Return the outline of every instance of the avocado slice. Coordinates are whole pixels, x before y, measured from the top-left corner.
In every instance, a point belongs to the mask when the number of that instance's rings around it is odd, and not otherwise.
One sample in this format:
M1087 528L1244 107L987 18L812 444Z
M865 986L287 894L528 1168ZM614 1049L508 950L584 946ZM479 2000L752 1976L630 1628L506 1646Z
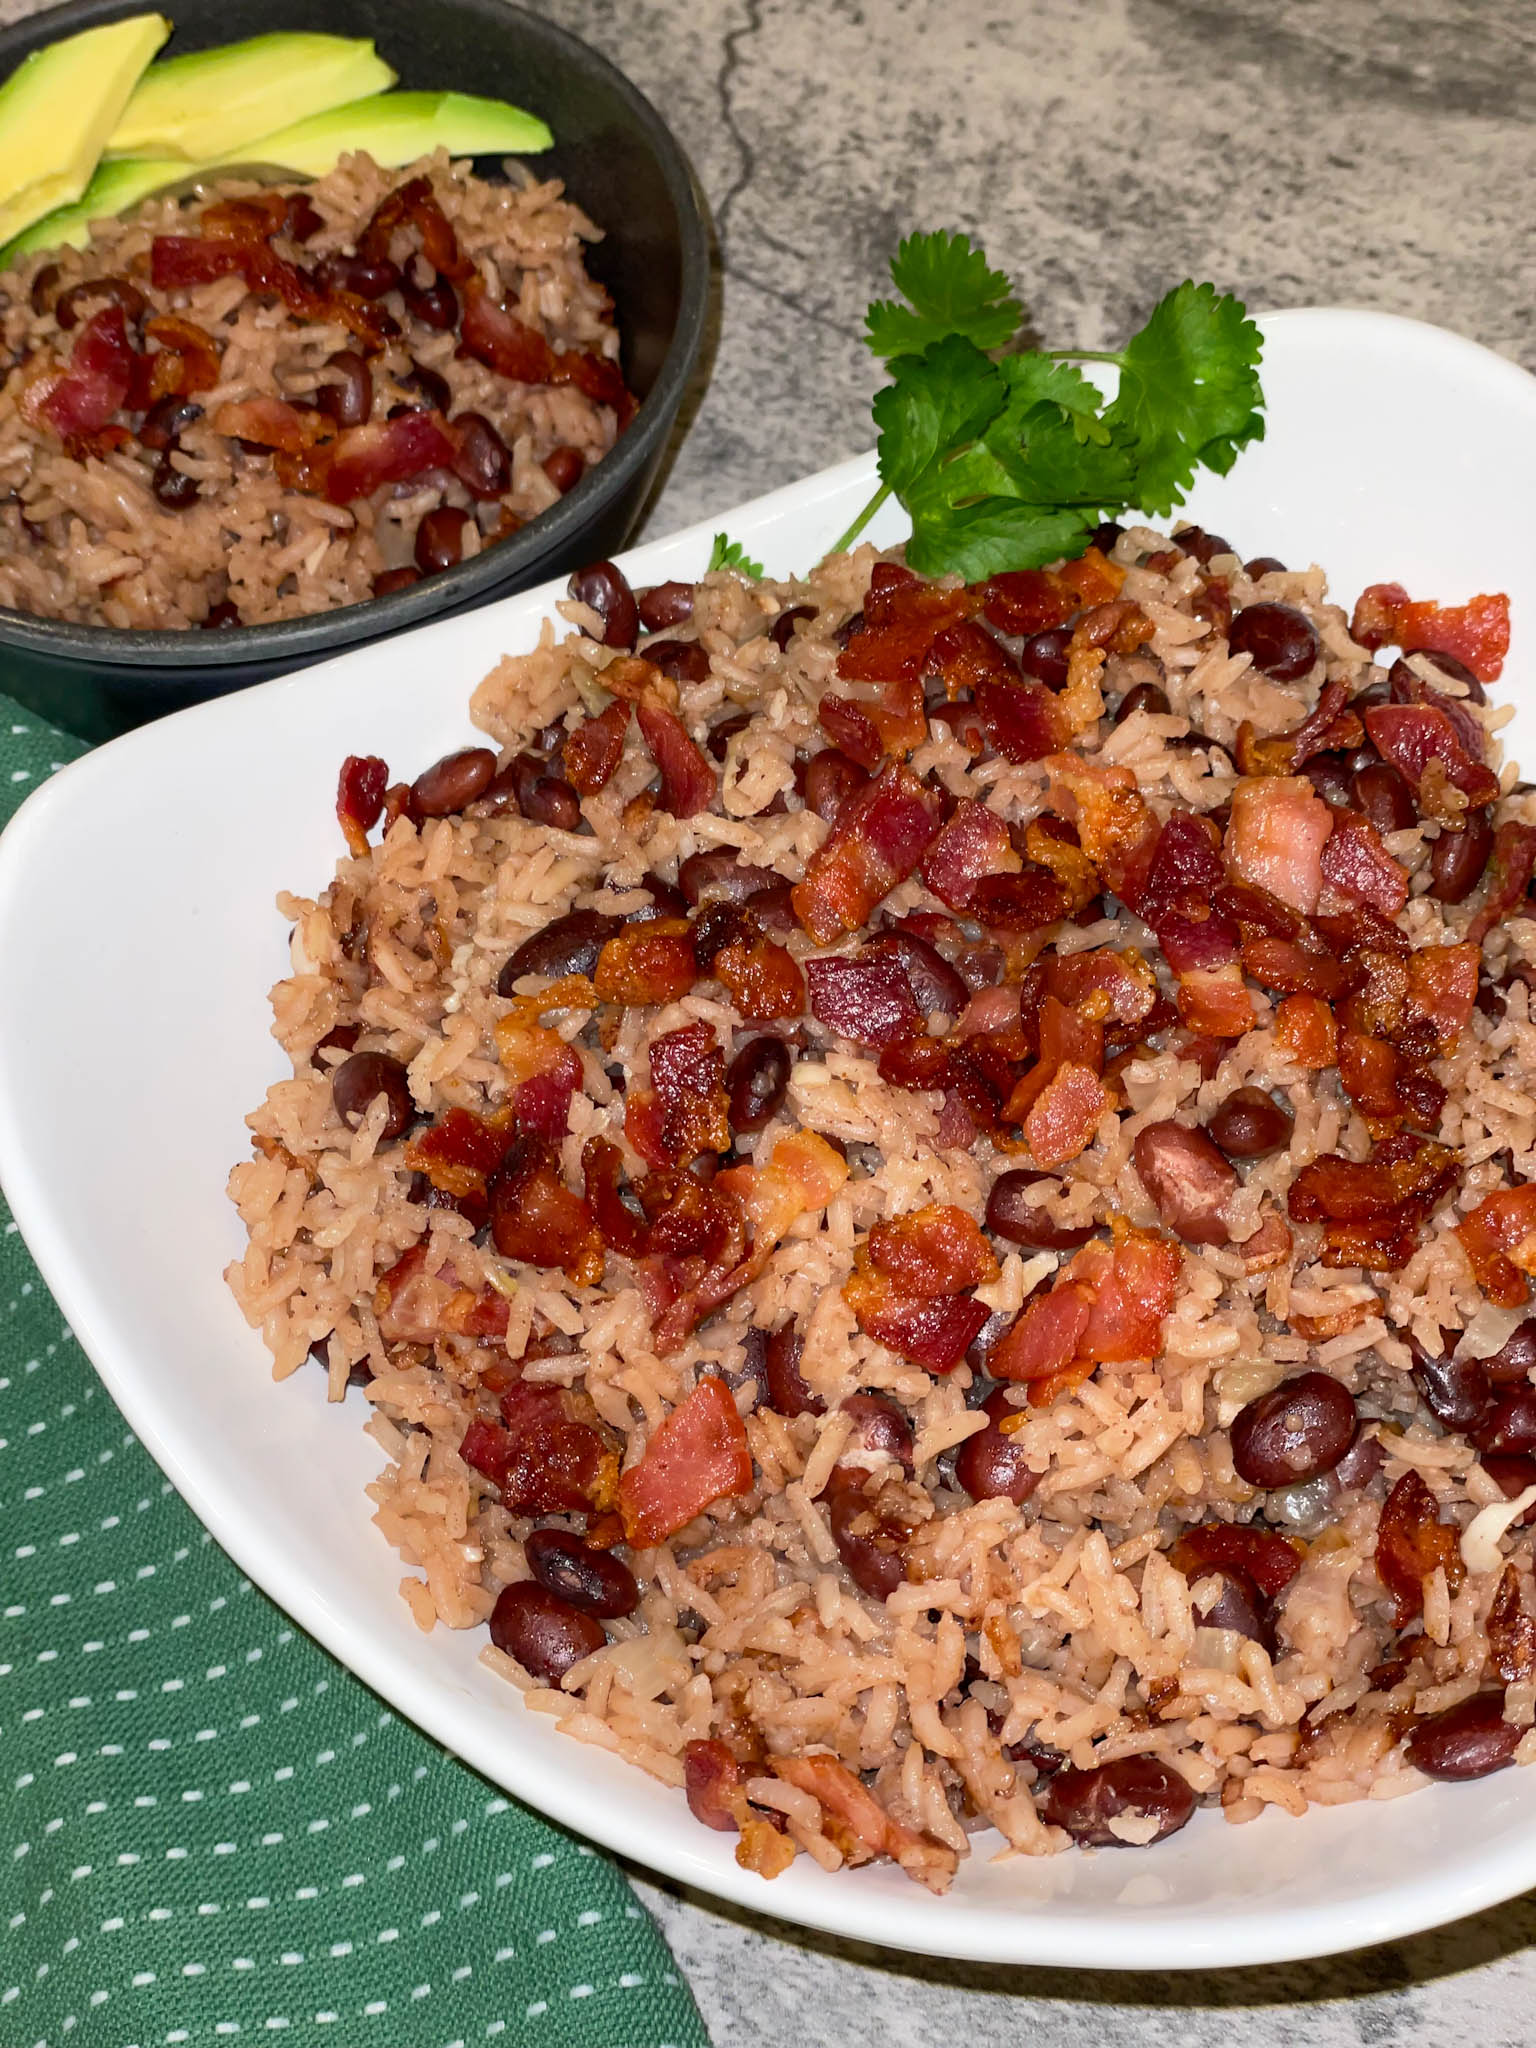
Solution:
M399 92L364 97L250 142L246 157L314 177L325 175L345 153L364 150L383 168L399 167L442 147L455 156L537 153L550 147L554 138L543 120L507 103L453 92Z
M111 156L179 157L196 164L237 161L247 142L281 124L303 120L366 95L385 92L397 75L377 54L371 40L298 32L269 34L160 61L145 73L109 137L106 150Z
M103 159L79 200L56 209L37 220L0 251L0 269L6 269L23 256L38 250L66 247L86 247L92 222L125 212L155 192L186 179L190 168L182 159Z
M105 140L115 127L143 71L171 31L171 24L159 14L142 14L88 30L33 51L0 88L0 242L6 242L46 214L81 198L95 169Z

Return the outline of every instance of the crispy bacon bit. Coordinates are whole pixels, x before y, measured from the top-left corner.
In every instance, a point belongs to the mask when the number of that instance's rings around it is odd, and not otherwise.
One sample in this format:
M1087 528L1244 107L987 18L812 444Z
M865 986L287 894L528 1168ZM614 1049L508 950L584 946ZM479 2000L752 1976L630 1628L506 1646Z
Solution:
M560 1267L576 1285L595 1286L602 1277L604 1261L602 1242L585 1201L564 1185L554 1148L544 1139L527 1132L517 1138L490 1183L492 1239L505 1258L543 1267Z
M865 1270L853 1273L843 1291L863 1332L909 1360L940 1376L956 1368L989 1318L991 1311L971 1296L915 1298L897 1293L882 1276Z
M950 1204L930 1204L915 1211L873 1225L868 1237L870 1263L906 1296L925 1299L952 1295L996 1280L1000 1268L988 1242L969 1212Z
M855 1776L831 1754L819 1753L774 1759L771 1768L776 1775L814 1797L835 1825L827 1831L834 1836L850 1865L888 1854L911 1876L938 1893L946 1889L958 1862L954 1851L894 1820Z
M648 1220L624 1199L623 1156L616 1144L596 1136L585 1144L582 1157L586 1200L606 1249L629 1259L639 1259L647 1249Z
M1140 793L1133 770L1089 760L1071 752L1047 757L1052 807L1076 824L1082 848L1112 890L1133 908L1139 908L1159 831L1156 819Z
M1488 867L1483 901L1467 928L1466 938L1471 945L1478 946L1491 930L1520 905L1529 889L1536 866L1536 828L1510 820L1497 828Z
M429 469L452 466L453 451L438 414L422 412L348 428L322 449L313 451L309 460L324 464L316 477L328 502L343 506L370 494L383 484L411 480Z
M1285 998L1276 1008L1273 1029L1277 1049L1305 1069L1316 1071L1335 1065L1337 1056L1337 1026L1326 1001L1310 995L1292 995Z
M352 856L361 859L368 851L367 835L382 814L388 781L388 766L380 757L347 756L340 771L336 803L336 814Z
M704 1374L688 1397L658 1426L640 1460L621 1475L617 1499L627 1542L638 1548L650 1548L672 1536L717 1500L747 1493L753 1484L753 1467L745 1429L725 1381L715 1374Z
M1294 1248L1292 1233L1277 1210L1265 1207L1256 1231L1237 1247L1247 1273L1252 1274L1271 1270L1285 1263Z
M472 1339L504 1337L508 1326L508 1302L490 1286L476 1291L463 1286L451 1261L433 1270L427 1266L428 1247L425 1239L414 1246L378 1280L372 1305L385 1343L431 1344L450 1336Z
M1022 675L1011 681L988 679L979 684L974 695L977 711L990 744L1009 762L1019 766L1052 755L1070 740L1073 729L1060 699L1041 682Z
M133 376L135 352L130 344L123 307L114 301L100 308L81 330L75 342L68 368L37 406L38 417L64 439L103 430L127 397Z
M1412 953L1407 964L1406 1004L1408 1020L1422 1020L1433 1028L1435 1053L1442 1057L1452 1052L1471 1019L1476 1001L1481 967L1476 943L1423 947Z
M461 1107L453 1107L406 1145L405 1162L412 1170L426 1174L432 1187L460 1198L484 1194L488 1177L496 1170L515 1136L505 1115L496 1124L480 1118Z
M1089 1287L1071 1282L1059 1282L1051 1291L1030 1301L1007 1333L987 1356L988 1373L1005 1381L1031 1383L1054 1377L1076 1359L1091 1316L1092 1296Z
M1027 638L1045 630L1065 624L1082 606L1084 599L1062 574L1047 570L1028 570L999 573L982 586L987 619L1000 630L1008 635Z
M670 1163L685 1164L702 1152L725 1152L731 1143L726 1091L724 1086L725 1056L712 1026L702 1021L660 1035L652 1041L649 1054L651 1081L662 1116L662 1142Z
M1399 1133L1380 1144L1368 1162L1354 1162L1336 1154L1324 1155L1305 1166L1293 1181L1287 1202L1293 1221L1326 1223L1321 1263L1332 1268L1356 1266L1379 1271L1399 1270L1416 1248L1422 1226L1438 1203L1456 1186L1460 1170L1456 1153L1411 1133Z
M145 336L160 345L150 360L150 384L147 396L150 403L168 395L189 395L216 387L222 372L222 356L214 337L196 322L178 314L160 314L145 323Z
M1103 1115L1113 1107L1113 1099L1094 1070L1069 1062L1061 1065L1040 1092L1024 1117L1024 1133L1035 1162L1042 1169L1052 1170L1079 1156L1093 1140Z
M388 257L394 230L408 222L417 228L425 257L438 274L457 283L475 276L473 264L461 254L454 229L437 200L429 178L422 174L405 182L388 193L375 210L358 243L359 254L378 260Z
M1063 1270L1048 1294L1034 1298L988 1357L988 1371L996 1378L1029 1383L1031 1403L1041 1406L1087 1377L1098 1363L1128 1363L1155 1357L1161 1346L1163 1325L1172 1306L1184 1255L1169 1239L1116 1221L1113 1243L1097 1240L1083 1247Z
M873 584L865 603L863 628L851 636L839 656L837 673L842 680L918 684L929 648L942 630L979 609L980 597L967 589L944 590L914 579L910 582Z
M1321 853L1322 877L1337 890L1387 916L1394 916L1404 908L1408 892L1408 872L1386 851L1375 826L1364 816L1335 814L1333 831Z
M1018 872L984 875L973 885L969 910L976 921L995 931L1020 934L1042 932L1060 921L1071 910L1071 894L1049 870L1032 864Z
M1240 954L1246 972L1266 988L1285 994L1308 994L1331 1000L1340 994L1346 982L1346 971L1331 955L1309 950L1288 940L1263 937L1246 940Z
M1184 1530L1169 1553L1170 1561L1192 1581L1211 1569L1242 1570L1268 1599L1283 1592L1300 1569L1304 1556L1299 1545L1281 1532L1249 1525L1212 1522Z
M308 410L303 412L273 395L259 395L253 398L222 404L212 416L210 424L218 434L294 454L301 454L333 430L324 416Z
M804 963L812 1015L828 1028L853 1041L870 1046L885 1046L921 1030L921 1015L908 974L895 952L868 953L850 957L811 958Z
M1049 992L1040 998L1037 1016L1038 1062L1013 1085L1004 1113L1008 1122L1021 1122L1059 1069L1070 1063L1096 1077L1103 1071L1103 1025L1097 1018L1067 1006Z
M923 667L924 679L937 678L943 682L947 699L953 703L988 681L1016 682L1019 678L1019 669L997 639L969 618L945 627L929 645Z
M599 715L585 719L565 738L562 757L566 778L582 796L591 795L602 789L611 778L621 759L630 718L630 705L617 698Z
M614 1503L617 1461L588 1401L572 1392L518 1381L501 1396L502 1423L471 1422L459 1449L464 1462L496 1484L510 1513L525 1515L607 1511Z
M658 705L641 701L635 708L644 741L662 776L661 807L677 817L689 817L708 807L716 794L716 774L675 713Z
M1513 1564L1506 1563L1489 1609L1485 1625L1490 1661L1498 1675L1509 1683L1527 1681L1536 1675L1536 1622L1523 1606L1519 1576Z
M1453 1593L1459 1588L1464 1574L1457 1529L1438 1521L1436 1500L1416 1470L1409 1470L1397 1481L1381 1510L1375 1557L1378 1576L1394 1603L1396 1625L1400 1628L1423 1610L1423 1581L1437 1568L1444 1568L1448 1589Z
M1150 1015L1159 997L1156 978L1144 957L1132 947L1119 951L1104 948L1063 956L1052 954L1044 962L1046 991L1064 1004L1104 1025L1141 1025Z
M749 1813L744 1790L745 1774L727 1745L717 1738L688 1741L684 1750L685 1793L690 1810L703 1825L721 1832L739 1832Z
M1315 910L1322 885L1321 855L1333 826L1333 815L1305 777L1270 777L1240 781L1233 795L1231 822L1226 833L1224 849L1228 868L1238 879L1258 886L1307 916Z
M1180 1019L1189 1030L1214 1039L1239 1038L1255 1025L1254 1001L1236 961L1213 970L1191 969L1181 975L1176 997Z
M1006 823L994 812L972 798L961 798L948 822L942 827L923 859L922 872L925 883L949 908L964 911L969 905L977 885L984 877L1018 872L1022 862L1014 850Z
M698 974L691 929L686 918L660 918L633 923L604 944L596 966L593 985L600 1000L627 1005L657 1004L677 1000L693 986Z
M1449 654L1462 662L1485 684L1499 679L1510 638L1509 598L1503 593L1477 595L1461 606L1441 606L1429 601L1412 601L1401 584L1388 583L1368 586L1357 602L1351 626L1352 638L1373 652L1382 646L1396 644L1405 654L1415 651Z
M1399 770L1415 791L1423 795L1430 763L1439 762L1442 775L1474 805L1490 804L1499 794L1499 778L1481 761L1468 754L1460 728L1444 710L1434 706L1387 703L1369 706L1364 715L1370 738L1384 758Z
M756 1022L799 1017L806 1005L806 982L800 968L786 948L759 933L727 943L716 955L711 968L744 1019Z
M1472 1270L1473 1276L1487 1298L1500 1307L1519 1307L1528 1299L1528 1275L1536 1272L1536 1182L1489 1193L1455 1228Z
M881 735L868 709L854 699L830 693L823 697L818 708L818 721L833 746L867 770L872 771L878 767L886 751Z
M553 382L556 355L544 337L495 300L478 277L468 279L463 294L460 351L513 381L536 386Z
M905 764L890 763L871 784L845 804L825 841L807 864L804 878L791 893L796 914L809 935L823 946L862 927L877 904L915 869L940 826L940 801Z

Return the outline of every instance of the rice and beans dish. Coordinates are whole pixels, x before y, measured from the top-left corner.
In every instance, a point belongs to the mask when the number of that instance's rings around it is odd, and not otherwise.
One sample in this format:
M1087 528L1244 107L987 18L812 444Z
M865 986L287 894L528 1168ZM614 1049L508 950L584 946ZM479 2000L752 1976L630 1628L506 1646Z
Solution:
M828 1870L884 1856L940 1891L985 1828L1021 1854L1157 1842L1209 1806L1231 1821L1398 1793L1536 1758L1536 1332L1528 1281L1536 1266L1536 918L1536 795L1501 768L1490 682L1508 639L1502 599L1445 612L1378 585L1346 616L1316 570L1242 558L1218 535L1107 526L1079 561L962 587L861 547L788 584L720 572L635 593L610 563L573 578L567 633L503 660L472 698L485 742L421 769L350 757L337 796L348 853L318 898L285 897L293 967L274 992L275 1030L294 1067L250 1119L255 1149L230 1182L250 1243L228 1278L283 1375L316 1358L336 1399L361 1382L389 1465L370 1491L418 1624L488 1631L485 1659L566 1729L652 1771L769 1877L803 1853Z

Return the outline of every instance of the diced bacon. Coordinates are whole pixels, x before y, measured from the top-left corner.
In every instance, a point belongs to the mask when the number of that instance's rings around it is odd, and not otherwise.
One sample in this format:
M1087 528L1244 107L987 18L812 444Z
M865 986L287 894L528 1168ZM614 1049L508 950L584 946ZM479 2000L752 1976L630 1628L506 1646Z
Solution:
M1185 1529L1169 1553L1170 1561L1192 1581L1211 1569L1236 1569L1245 1572L1267 1598L1275 1598L1286 1589L1300 1569L1304 1558L1297 1543L1279 1531L1246 1524L1212 1522Z
M455 231L437 200L429 178L421 174L402 183L387 194L375 210L358 243L359 253L376 259L388 257L395 229L409 222L418 230L423 255L436 273L457 283L475 278L474 264L460 252Z
M199 324L178 314L159 314L145 322L145 336L159 345L150 362L151 383L148 396L151 402L167 395L189 395L216 387L222 373L222 356L214 337Z
M377 1281L372 1305L385 1343L432 1344L445 1337L504 1337L508 1324L508 1303L491 1287L473 1291L462 1284L451 1262L429 1269L425 1239L414 1246Z
M606 786L621 759L631 713L628 702L617 699L599 715L585 719L565 739L562 757L566 777L582 796L592 795Z
M683 1752L686 1797L691 1812L703 1825L721 1832L739 1832L749 1813L744 1791L745 1773L726 1744L718 1739L698 1739L687 1742Z
M1510 820L1497 828L1484 886L1484 897L1466 932L1468 943L1478 946L1491 930L1520 905L1529 889L1536 864L1536 828Z
M606 1249L633 1260L644 1255L650 1226L624 1199L624 1170L622 1153L610 1140L594 1136L583 1148L582 1160L586 1200ZM626 1134L633 1138L628 1129L628 1108L626 1104Z
M1133 908L1155 929L1167 912L1176 910L1187 916L1209 907L1212 897L1226 879L1219 829L1209 820L1190 811L1174 811L1159 830L1146 876Z
M489 1122L460 1107L453 1107L406 1145L405 1162L412 1170L426 1174L433 1187L460 1198L483 1193L489 1176L498 1168L516 1133L504 1115L499 1123Z
M986 618L1001 632L1025 638L1066 623L1086 601L1064 575L1050 570L1021 570L996 574L983 586Z
M1339 814L1320 858L1323 879L1344 894L1386 916L1395 916L1405 905L1408 893L1408 872L1385 850L1376 827L1364 816Z
M1111 560L1095 545L1090 545L1079 558L1069 562L1057 573L1061 581L1076 593L1081 605L1088 607L1100 606L1118 598L1125 580L1126 571L1121 565Z
M1159 831L1156 818L1140 794L1133 770L1088 760L1073 752L1048 756L1051 806L1076 823L1082 848L1112 890L1134 909L1140 903Z
M1285 737L1288 742L1289 765L1286 772L1295 773L1319 752L1330 751L1346 742L1335 737L1332 730L1347 705L1347 688L1341 681L1333 681L1325 684L1311 713Z
M985 680L975 690L976 709L991 745L1009 762L1020 766L1052 755L1072 738L1072 728L1059 698L1039 681L1020 675L1015 681Z
M751 1022L800 1017L806 1005L806 986L803 972L785 947L759 934L748 940L733 941L716 954L711 968L726 990L742 1018Z
M387 763L379 757L347 756L339 774L335 813L353 857L362 858L368 851L367 835L382 814L388 781Z
M1072 1283L1086 1285L1093 1294L1091 1314L1080 1344L1081 1353L1096 1364L1115 1364L1155 1358L1161 1348L1163 1326L1172 1307L1184 1261L1183 1250L1164 1236L1118 1224L1112 1245L1098 1240L1083 1247L1067 1265L1065 1278Z
M853 1275L843 1290L863 1332L910 1361L940 1375L955 1369L989 1318L991 1311L971 1296L924 1298L903 1296L882 1283L882 1275Z
M210 425L220 434L298 455L314 445L323 431L330 432L329 423L313 411L302 413L292 405L272 395L259 395L245 400L222 404L212 415Z
M1285 939L1261 937L1245 941L1241 955L1244 970L1266 988L1285 994L1303 993L1332 1000L1342 992L1347 978L1344 967L1327 952L1314 951Z
M870 1262L904 1295L925 1299L954 1295L997 1279L999 1265L983 1233L968 1212L951 1204L929 1204L919 1209L873 1225L868 1236Z
M617 1500L628 1543L647 1549L669 1538L717 1500L744 1495L753 1485L753 1467L745 1429L725 1381L715 1374L703 1374L694 1389L656 1429L641 1459L620 1476Z
M600 1429L574 1412L581 1398L560 1389L518 1381L501 1398L502 1424L471 1423L459 1450L464 1461L498 1485L504 1505L514 1514L533 1515L611 1510L615 1497L617 1459Z
M848 1861L856 1863L887 1854L913 1878L937 1893L947 1888L958 1862L953 1850L896 1822L856 1777L835 1756L819 1752L808 1756L774 1758L771 1768L776 1775L815 1798L836 1823L830 1832L845 1845ZM861 1846L864 1854L851 1853L854 1842Z
M1270 777L1240 780L1233 794L1231 820L1223 844L1228 869L1237 879L1259 886L1306 916L1315 910L1322 885L1321 855L1333 826L1333 815L1305 777Z
M954 1037L965 1038L981 1033L990 1033L1009 1029L1019 1023L1019 991L1016 986L1005 985L980 989L971 998L955 1027Z
M633 923L602 946L592 984L600 1000L627 1005L655 1004L677 1000L689 991L699 976L691 928L686 919L660 918Z
M641 701L635 709L643 737L662 778L661 807L677 817L689 817L709 807L717 788L715 771L689 735L676 714L660 706Z
M1449 654L1462 662L1485 684L1499 679L1510 639L1510 606L1506 594L1479 594L1461 606L1442 606L1429 601L1412 601L1401 584L1368 585L1357 602L1350 632L1359 644L1373 651L1384 645L1395 644L1406 654L1415 651Z
M552 383L555 366L554 352L544 337L495 300L478 277L469 278L463 293L461 328L463 352L513 381L535 385Z
M1441 1057L1452 1052L1471 1019L1476 1001L1480 969L1480 953L1475 943L1423 947L1409 957L1407 1001L1410 1018L1422 1019L1432 1026L1436 1035L1436 1051Z
M1289 1211L1294 1221L1366 1222L1401 1208L1405 1203L1439 1197L1456 1175L1455 1154L1434 1142L1393 1140L1368 1161L1353 1161L1336 1154L1324 1154L1304 1165L1293 1181L1288 1196Z
M1381 1583L1394 1602L1396 1625L1400 1628L1423 1610L1423 1580L1438 1569L1444 1570L1448 1591L1458 1591L1464 1575L1459 1532L1454 1526L1440 1522L1435 1498L1418 1471L1411 1469L1397 1481L1382 1508L1379 1520L1375 1560Z
M936 677L943 682L947 699L953 702L989 681L1017 682L1021 671L993 634L968 618L945 627L929 646L922 671L925 679Z
M984 876L1019 872L1021 859L1013 847L1005 821L984 805L969 797L960 799L950 819L939 832L922 861L924 883L949 907L963 912L968 906L978 883Z
M323 459L323 494L330 503L344 506L369 495L383 484L413 480L431 468L452 467L453 450L437 413L421 412L347 428L331 443L315 453L315 459Z
M1131 1026L1145 1021L1159 998L1156 978L1144 957L1132 947L1120 951L1101 949L1048 957L1045 962L1045 986L1048 993L1067 1006L1105 1025Z
M1369 706L1364 715L1370 738L1384 758L1397 768L1416 792L1420 791L1430 762L1438 762L1446 779L1476 805L1491 803L1499 793L1499 779L1491 770L1468 753L1456 724L1445 711L1433 706L1389 703Z
M1024 1120L1024 1134L1037 1166L1052 1170L1079 1156L1094 1139L1101 1118L1112 1106L1112 1099L1099 1078L1091 1069L1068 1062L1058 1068L1032 1104Z
M890 763L870 785L845 804L826 840L808 862L804 878L791 893L796 914L809 935L823 946L862 927L877 904L915 869L940 827L940 801L905 764Z
M39 418L65 439L102 430L127 398L133 374L135 353L129 341L122 305L112 302L100 308L82 328L75 342L67 370L37 407Z
M1293 1248L1293 1235L1279 1212L1271 1207L1263 1211L1257 1230L1237 1247L1247 1274L1271 1270L1283 1264L1290 1258Z
M241 252L232 242L209 238L167 235L155 237L151 245L151 281L158 292L188 289L236 272L242 267Z
M842 680L917 683L926 656L936 636L946 627L978 610L980 599L966 589L947 590L914 579L908 583L887 583L866 598L863 629L852 635L838 657L837 673Z
M1029 861L1047 870L1068 894L1068 915L1075 916L1095 902L1102 892L1103 882L1097 870L1079 845L1075 828L1049 813L1044 813L1026 825L1024 851Z
M1061 1067L1070 1063L1096 1077L1102 1072L1104 1030L1101 1021L1061 1002L1056 996L1046 993L1040 1001L1037 1020L1038 1060L1013 1086L1004 1112L1007 1122L1020 1122Z
M1067 1281L1029 1302L1008 1332L988 1354L987 1369L991 1376L1009 1382L1034 1382L1053 1375L1073 1362L1089 1323L1093 1302L1090 1288Z
M921 1015L908 974L895 953L868 953L851 957L811 958L804 963L812 1015L828 1028L857 1043L880 1047L910 1036L921 1029Z
M1191 969L1180 976L1176 997L1180 1019L1190 1030L1212 1038L1239 1038L1254 1026L1255 1016L1252 996L1244 980L1240 966L1234 962L1213 970Z
M662 1117L662 1146L670 1164L685 1164L702 1152L725 1152L731 1144L727 1097L724 1085L725 1058L713 1026L701 1021L663 1034L652 1041L649 1054L651 1082Z
M1514 1188L1495 1191L1484 1198L1455 1228L1479 1287L1490 1301L1501 1307L1520 1307L1528 1297L1527 1275L1536 1274L1536 1183L1526 1183Z
M1398 1117L1406 1107L1399 1089L1401 1058L1391 1043L1345 1026L1338 1031L1337 1060L1341 1084L1363 1116L1378 1122Z
M981 876L973 886L969 908L970 916L990 930L1024 935L1044 931L1070 913L1071 903L1069 892L1050 871L1032 864L1017 872Z
M490 1184L492 1236L498 1251L505 1257L538 1266L561 1268L576 1285L593 1286L601 1279L604 1262L602 1242L586 1204L560 1178L557 1156L548 1142L527 1132L517 1139Z
M1154 923L1161 951L1176 975L1219 973L1238 957L1239 927L1220 908L1205 905L1199 915L1171 908L1163 911Z
M874 771L879 765L886 751L881 734L868 708L854 699L834 693L824 695L818 708L818 721L832 745L868 771Z

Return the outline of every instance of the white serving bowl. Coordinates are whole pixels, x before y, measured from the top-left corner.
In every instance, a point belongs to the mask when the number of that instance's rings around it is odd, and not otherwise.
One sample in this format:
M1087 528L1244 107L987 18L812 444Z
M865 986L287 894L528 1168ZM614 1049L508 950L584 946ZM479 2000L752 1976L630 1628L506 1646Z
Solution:
M551 586L163 720L86 757L41 788L0 841L0 1172L27 1240L70 1323L141 1439L237 1563L300 1623L403 1713L508 1791L588 1837L687 1884L785 1919L902 1949L1008 1962L1168 1970L1311 1956L1402 1935L1500 1901L1536 1883L1536 1772L1511 1770L1479 1782L1231 1828L1211 1812L1153 1850L992 1861L999 1838L982 1836L949 1895L937 1901L887 1866L828 1877L804 1857L772 1885L737 1868L730 1839L696 1825L681 1798L601 1751L570 1742L477 1662L482 1635L419 1634L396 1590L402 1568L372 1528L362 1488L379 1464L355 1400L328 1408L317 1372L274 1388L261 1342L243 1323L220 1277L242 1234L222 1191L229 1165L247 1152L243 1115L286 1067L269 1034L265 990L288 969L277 890L318 891L340 850L333 809L338 764L347 753L378 753L407 776L469 738L469 690L503 652L527 648L562 590ZM1536 460L1536 380L1467 341L1382 314L1307 310L1265 320L1269 437L1225 478L1203 480L1184 512L1244 551L1327 565L1343 603L1378 579L1448 602L1502 588L1514 601L1515 641L1502 690L1520 705L1514 748L1535 741L1536 563L1527 514ZM778 574L809 566L869 495L873 462L863 457L624 558L635 584L699 573L718 524ZM899 539L901 515L887 507L872 537Z

